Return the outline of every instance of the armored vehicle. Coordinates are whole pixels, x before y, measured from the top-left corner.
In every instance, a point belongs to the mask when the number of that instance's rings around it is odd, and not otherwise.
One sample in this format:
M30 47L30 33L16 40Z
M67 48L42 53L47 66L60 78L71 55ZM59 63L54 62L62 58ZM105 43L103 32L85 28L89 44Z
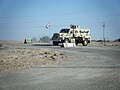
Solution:
M75 39L76 46L77 45L79 44L77 43L82 43L83 46L87 46L88 44L89 42L90 44L91 37L90 33L90 29L81 29L79 25L70 25L70 28L67 28L61 29L59 33L54 33L52 37L53 45L58 45L59 43L63 43L68 42L66 43L71 43L71 40L74 39Z

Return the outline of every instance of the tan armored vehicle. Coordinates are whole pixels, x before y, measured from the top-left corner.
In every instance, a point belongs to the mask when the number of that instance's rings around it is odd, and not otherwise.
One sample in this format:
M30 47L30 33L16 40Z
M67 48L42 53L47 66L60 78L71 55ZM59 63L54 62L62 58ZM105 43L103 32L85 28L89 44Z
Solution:
M75 40L76 45L78 45L78 43L82 43L84 45L82 46L87 46L88 44L89 43L90 43L91 36L90 35L90 30L88 29L82 29L78 26L80 25L70 25L70 28L68 29L61 29L59 33L54 33L52 37L53 45L58 45L59 43L63 43L67 42L70 43L72 39L76 39Z

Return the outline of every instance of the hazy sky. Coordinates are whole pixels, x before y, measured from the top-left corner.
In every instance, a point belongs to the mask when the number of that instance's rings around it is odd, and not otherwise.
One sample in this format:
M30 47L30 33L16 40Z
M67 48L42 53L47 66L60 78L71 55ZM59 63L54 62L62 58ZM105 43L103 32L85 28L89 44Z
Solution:
M71 24L76 24L80 25L81 28L88 28L92 31L91 32L92 39L102 39L102 26L104 21L105 23L105 35L106 39L113 39L120 38L120 0L0 0L0 40L23 40L26 38L31 39L29 38L35 37L39 38L40 37L46 35L44 36L49 36L49 32L51 37L53 33L58 32L62 28L69 28L70 23ZM46 29L45 26L49 21L51 25L49 29Z

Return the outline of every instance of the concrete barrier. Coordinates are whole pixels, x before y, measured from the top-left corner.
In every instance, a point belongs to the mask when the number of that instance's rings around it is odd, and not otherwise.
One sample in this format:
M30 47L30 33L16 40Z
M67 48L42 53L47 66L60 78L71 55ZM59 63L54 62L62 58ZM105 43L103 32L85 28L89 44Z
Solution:
M61 47L75 47L77 45L74 43L63 43Z

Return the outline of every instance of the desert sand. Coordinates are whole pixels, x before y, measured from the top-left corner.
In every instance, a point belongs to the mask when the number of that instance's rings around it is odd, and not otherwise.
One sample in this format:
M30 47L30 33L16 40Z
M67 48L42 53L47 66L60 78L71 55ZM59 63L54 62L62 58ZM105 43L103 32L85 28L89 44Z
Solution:
M33 67L43 67L49 64L59 63L65 60L67 60L67 56L64 54L60 52L51 50L50 49L42 48L37 48L29 46L25 46L22 44L21 43L23 42L11 41L0 41L0 72L9 72L23 69L27 69Z
M56 64L56 63L58 64L64 61L68 60L68 56L62 52L58 51L55 51L49 48L45 48L38 46L40 47L34 46L33 46L30 44L24 44L23 42L15 41L1 41L0 39L0 72L10 72L19 70L28 69L34 67L44 67L50 64ZM103 43L101 42L92 42L87 46L95 46L99 47L103 46ZM120 46L120 42L106 42L105 45L108 46ZM42 42L41 45L43 44ZM79 45L78 46L79 48Z

